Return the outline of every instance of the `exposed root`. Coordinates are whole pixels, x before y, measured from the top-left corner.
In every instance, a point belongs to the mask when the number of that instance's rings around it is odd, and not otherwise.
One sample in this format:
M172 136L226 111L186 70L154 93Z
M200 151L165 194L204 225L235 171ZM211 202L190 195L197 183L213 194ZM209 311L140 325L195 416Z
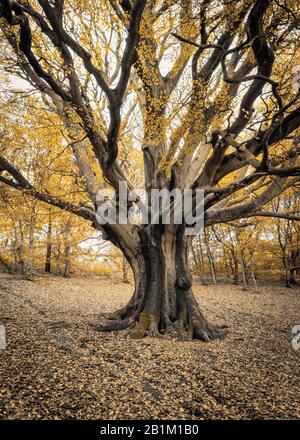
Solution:
M163 329L159 329L159 322L157 317L151 316L145 313L142 313L137 321L137 317L113 322L103 325L98 325L92 324L90 325L93 330L99 332L109 332L130 329L128 336L136 339L140 339L146 337L164 337L182 340L199 340L207 342L219 339L224 339L228 333L228 327L224 326L219 326L219 327L208 324L202 325L199 323L191 323L187 328L185 325L183 320L179 320L173 323L169 323L167 328Z
M113 321L120 320L124 320L129 314L132 308L130 303L124 307L106 316L106 319L109 320Z
M120 321L116 322L101 326L93 324L90 325L90 326L94 331L101 332L108 332L115 331L124 330L132 326L134 324L128 320L123 320L125 321Z
M194 330L194 338L197 339L207 342L218 339L220 340L225 339L228 333L228 328L222 326L220 327L209 325L206 327L195 327Z

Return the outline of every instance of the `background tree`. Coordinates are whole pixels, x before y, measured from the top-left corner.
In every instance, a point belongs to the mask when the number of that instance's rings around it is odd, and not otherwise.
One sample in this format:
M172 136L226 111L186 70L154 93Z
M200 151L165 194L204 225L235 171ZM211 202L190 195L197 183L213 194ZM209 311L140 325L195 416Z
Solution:
M276 238L277 238L281 253L281 258L285 273L285 281L287 287L291 287L296 283L295 278L295 270L297 267L297 254L299 253L300 245L300 234L299 223L292 220L286 220L278 218L275 224L276 232ZM274 208L277 212L282 208L295 212L299 212L299 204L300 200L298 191L295 191L286 193L275 201L274 202Z

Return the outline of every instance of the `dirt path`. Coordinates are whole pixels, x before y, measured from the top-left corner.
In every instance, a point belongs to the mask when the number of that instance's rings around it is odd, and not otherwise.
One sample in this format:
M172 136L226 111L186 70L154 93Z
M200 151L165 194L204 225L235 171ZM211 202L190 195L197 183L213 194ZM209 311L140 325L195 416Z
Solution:
M230 333L226 340L210 343L147 339L139 340L129 339L126 333L100 334L91 330L88 323L97 321L99 315L119 308L130 298L132 286L101 280L44 278L33 283L4 275L0 277L0 323L5 325L7 336L7 349L0 351L0 417L12 419L52 418L112 418L183 418L249 418L300 418L300 353L291 349L291 328L300 322L300 291L276 287L262 287L259 293L244 292L235 286L196 286L197 297L208 317L216 323L230 325Z

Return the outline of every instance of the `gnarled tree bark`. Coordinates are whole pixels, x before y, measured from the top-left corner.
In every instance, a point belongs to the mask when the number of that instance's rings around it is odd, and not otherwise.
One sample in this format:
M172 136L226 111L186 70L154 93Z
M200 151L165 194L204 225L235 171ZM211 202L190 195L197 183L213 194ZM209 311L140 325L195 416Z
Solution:
M135 254L128 252L126 256L133 272L135 283L134 293L128 304L121 310L117 311L109 317L111 322L106 325L95 327L99 331L110 331L123 329L131 327L133 329L132 333L135 337L154 336L162 335L184 339L199 339L206 341L226 337L225 327L217 327L208 322L202 312L192 291L192 278L189 267L188 258L190 238L184 234L184 226L172 225L165 226L157 225L151 225L140 230L140 240Z

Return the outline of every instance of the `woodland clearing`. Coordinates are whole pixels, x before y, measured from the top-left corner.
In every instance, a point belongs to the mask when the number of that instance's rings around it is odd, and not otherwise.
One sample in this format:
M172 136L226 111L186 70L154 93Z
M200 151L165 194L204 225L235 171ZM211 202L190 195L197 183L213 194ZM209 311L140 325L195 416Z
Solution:
M0 417L6 419L242 419L300 419L299 398L300 352L293 351L291 344L291 328L300 322L300 288L288 289L277 285L259 286L259 292L243 291L240 286L227 285L205 286L195 283L195 295L206 315L217 324L229 325L229 333L226 339L205 343L198 341L187 342L165 338L152 338L132 339L127 331L104 333L95 332L89 324L101 322L101 316L126 304L132 292L132 285L96 278L73 278L69 280L52 276L37 278L34 282L10 275L0 275L0 323L6 327L7 347L0 352Z

